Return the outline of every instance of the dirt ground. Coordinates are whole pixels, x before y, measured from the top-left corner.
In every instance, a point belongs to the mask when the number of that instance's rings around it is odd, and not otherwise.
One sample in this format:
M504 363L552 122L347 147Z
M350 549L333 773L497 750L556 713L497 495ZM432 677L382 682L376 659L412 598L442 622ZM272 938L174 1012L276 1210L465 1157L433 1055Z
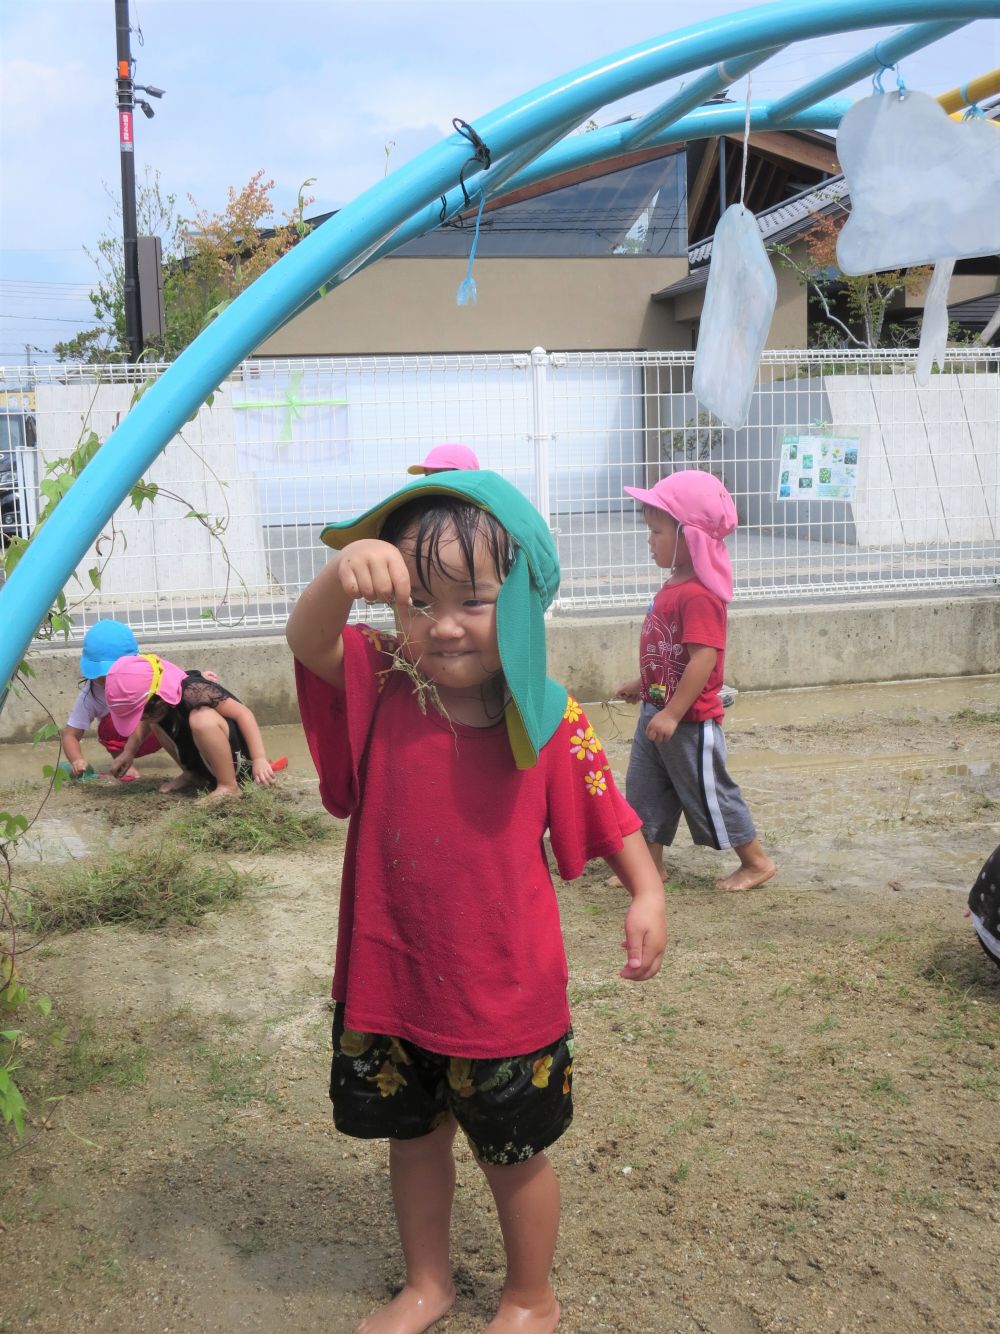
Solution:
M996 1261L1000 1236L1000 973L981 952L961 909L976 871L1000 839L1000 677L944 683L741 696L726 717L732 765L781 872L764 889L738 897L712 888L727 856L678 842L667 897L671 942L661 977L643 986L619 980L622 896L604 885L603 862L559 889L568 948L577 1046L574 1126L552 1153L563 1184L564 1216L555 1281L571 1334L790 1331L1000 1331ZM251 897L186 929L99 928L46 938L22 963L31 990L52 997L53 1015L34 1020L21 1074L37 1111L20 1146L3 1140L0 1195L1 1331L348 1331L401 1281L383 1145L353 1142L333 1132L326 1097L330 977L343 831L295 853L231 859L267 878ZM168 818L174 804L146 783L126 787L77 786L50 799L14 877L31 881L35 860L87 855L102 836L120 843ZM472 1157L462 1149L453 1232L459 1299L441 1334L480 1331L497 1297L503 1259L494 1218ZM41 789L38 752L10 747L0 757L0 808L27 809ZM596 705L589 715L623 777L632 719ZM315 784L299 747L283 782L303 806L316 807Z

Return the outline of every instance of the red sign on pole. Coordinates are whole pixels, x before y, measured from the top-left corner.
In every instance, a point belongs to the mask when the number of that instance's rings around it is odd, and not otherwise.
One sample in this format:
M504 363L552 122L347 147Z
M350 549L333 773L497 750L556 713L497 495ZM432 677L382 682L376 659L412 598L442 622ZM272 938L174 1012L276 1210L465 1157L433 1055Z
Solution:
M133 137L133 114L131 110L121 110L120 115L120 150L124 152L134 152Z

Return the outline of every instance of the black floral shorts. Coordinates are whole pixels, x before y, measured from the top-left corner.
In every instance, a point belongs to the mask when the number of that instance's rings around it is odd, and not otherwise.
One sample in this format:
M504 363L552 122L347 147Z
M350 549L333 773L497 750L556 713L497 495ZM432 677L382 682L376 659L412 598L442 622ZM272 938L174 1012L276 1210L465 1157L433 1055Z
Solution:
M344 1026L344 1004L335 1004L330 1092L335 1126L355 1138L413 1139L426 1135L453 1116L466 1135L478 1159L491 1165L507 1165L527 1160L556 1141L572 1121L572 1078L574 1039L572 1029L554 1043L538 1051L508 1058L470 1059L434 1054L404 1039L355 1031Z

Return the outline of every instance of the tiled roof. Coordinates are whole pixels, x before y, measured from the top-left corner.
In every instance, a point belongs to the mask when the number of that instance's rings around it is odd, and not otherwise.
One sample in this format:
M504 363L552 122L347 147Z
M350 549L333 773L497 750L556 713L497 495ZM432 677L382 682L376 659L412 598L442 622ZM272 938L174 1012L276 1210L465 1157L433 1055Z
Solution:
M1000 293L995 293L948 305L949 319L968 326L984 328L993 317L1000 303Z
M812 224L816 215L849 210L850 198L844 175L840 174L831 178L818 187L813 187L775 205L757 215L757 221L762 239L766 247L781 243L807 230ZM685 293L703 287L707 282L714 238L707 238L688 249L690 272L685 278L653 294L653 300L672 299Z

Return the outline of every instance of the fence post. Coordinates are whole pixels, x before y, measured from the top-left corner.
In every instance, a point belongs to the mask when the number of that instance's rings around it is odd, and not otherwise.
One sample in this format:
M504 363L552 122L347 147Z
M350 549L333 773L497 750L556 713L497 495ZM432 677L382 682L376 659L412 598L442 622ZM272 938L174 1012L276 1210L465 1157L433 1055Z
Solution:
M549 408L547 384L547 375L550 358L545 349L539 346L531 350L532 386L532 437L537 508L550 528L551 522L549 477L550 473L550 453Z

